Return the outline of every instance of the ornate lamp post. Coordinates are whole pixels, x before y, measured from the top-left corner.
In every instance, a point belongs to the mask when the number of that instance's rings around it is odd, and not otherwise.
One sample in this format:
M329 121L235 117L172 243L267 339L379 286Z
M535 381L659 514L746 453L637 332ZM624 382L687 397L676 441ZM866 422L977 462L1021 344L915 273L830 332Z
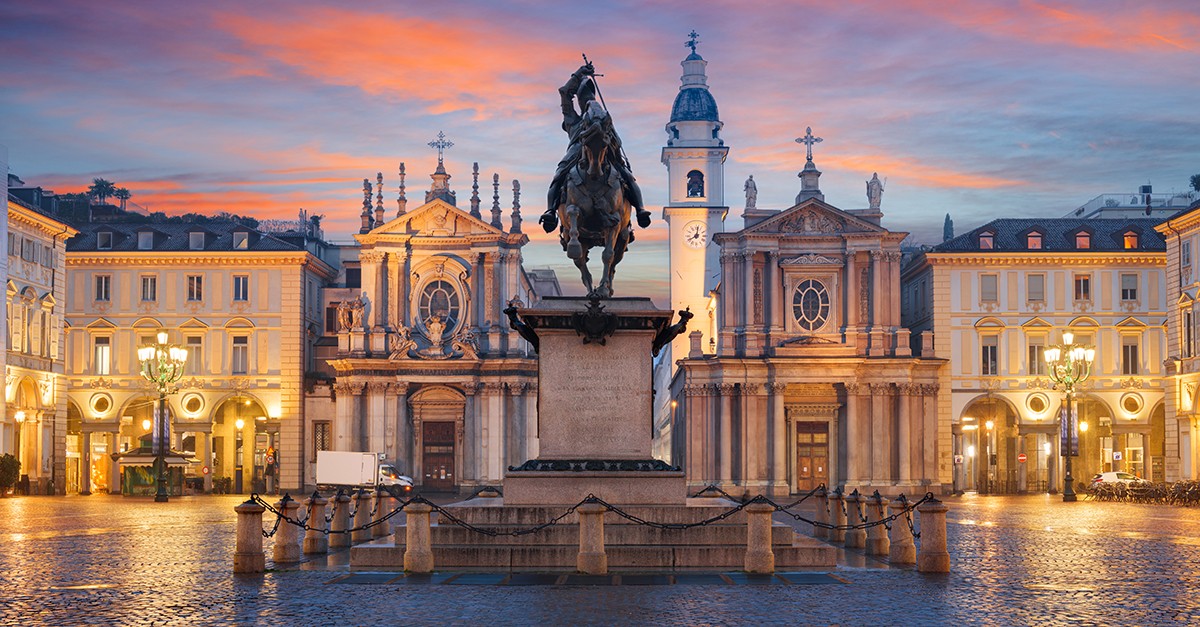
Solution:
M169 430L167 419L166 395L177 391L170 387L182 377L187 359L187 349L167 343L168 335L166 331L158 331L156 344L138 348L138 358L141 364L141 373L144 378L154 384L159 394L158 409L154 422L155 474L157 478L157 489L154 502L168 502L168 496L166 484L168 471L165 457L168 448Z
M1092 348L1073 344L1074 335L1069 332L1063 332L1063 344L1045 349L1044 356L1048 366L1049 375L1054 382L1056 389L1061 389L1065 394L1066 414L1061 417L1060 429L1061 447L1065 460L1065 471L1063 497L1063 502L1073 502L1077 500L1073 485L1071 458L1078 453L1077 448L1078 441L1075 390L1089 375L1096 351Z

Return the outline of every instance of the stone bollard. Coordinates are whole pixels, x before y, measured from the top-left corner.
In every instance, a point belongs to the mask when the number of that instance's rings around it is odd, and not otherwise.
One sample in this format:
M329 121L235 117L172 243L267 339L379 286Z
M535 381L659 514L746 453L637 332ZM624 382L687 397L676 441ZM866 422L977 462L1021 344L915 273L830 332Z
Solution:
M383 519L392 512L396 505L395 500L390 493L383 489L378 489L376 493L376 502L375 511L372 521L375 525L372 529L372 536L375 538L381 538L390 535L389 526L391 524Z
M285 563L292 563L300 561L301 553L299 527L283 519L276 532L273 553L273 560L276 564ZM276 503L276 507L285 518L293 520L298 518L297 513L300 507L300 502L291 499L290 495L286 494Z
M935 498L924 503L917 508L920 516L921 538L920 548L917 559L917 571L922 572L945 573L950 572L950 558L947 548L946 519L947 506Z
M419 502L409 504L406 508L406 540L403 561L405 570L409 572L422 573L432 572L434 567L434 558L431 548L430 513L434 510L426 503Z
M349 547L351 543L350 534L345 531L350 528L349 505L352 499L340 490L333 499L334 513L331 521L328 547L333 548Z
M355 514L353 522L354 531L351 534L351 540L352 544L357 544L370 541L372 540L372 528L363 528L370 523L373 498L372 494L366 490L360 489L355 496Z
M843 543L845 538L845 529L843 528L847 523L847 518L845 508L845 499L840 486L832 494L829 498L830 509L833 515L833 519L831 522L834 527L830 531L828 540L833 543Z
M866 546L868 555L883 556L889 555L890 547L890 541L887 534L887 528L881 523L868 528ZM868 518L871 522L879 522L888 516L887 509L889 501L876 490L872 496L867 499L866 507Z
M234 508L237 515L237 521L233 573L262 573L265 569L265 555L263 551L262 518L265 509L250 499Z
M865 498L856 489L846 497L845 502L849 525L860 525L865 522L864 518L863 505ZM866 530L860 527L848 529L845 534L844 547L849 548L864 548L866 544Z
M771 516L776 509L768 503L755 502L748 505L742 510L746 513L747 523L747 550L744 561L744 568L747 573L768 574L775 572L775 561L772 546L772 520Z
M310 554L326 553L328 549L328 538L322 531L326 527L325 514L325 509L327 502L318 492L314 491L313 495L305 501L308 511L308 527L303 542L303 554Z
M910 514L901 514L910 504L902 493L896 500L891 502L889 506L893 515L901 515L892 523L891 536L891 543L889 555L889 563L899 565L916 564L916 549L912 532L908 522Z
M814 519L819 524L814 526L813 537L819 539L825 539L829 538L830 530L824 526L830 524L829 498L826 490L824 486L820 486L815 493L816 499L816 509Z
M583 574L599 575L607 574L608 570L604 534L604 515L607 510L603 505L589 502L579 506L576 510L579 516L579 551L577 557L577 570Z

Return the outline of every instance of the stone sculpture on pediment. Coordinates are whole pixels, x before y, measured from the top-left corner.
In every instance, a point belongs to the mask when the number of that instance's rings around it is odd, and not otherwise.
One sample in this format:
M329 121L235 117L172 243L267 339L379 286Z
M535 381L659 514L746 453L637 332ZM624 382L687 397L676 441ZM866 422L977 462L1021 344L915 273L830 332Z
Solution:
M462 359L478 359L478 346L475 334L469 328L465 328L460 333L455 335L451 340L451 349Z
M778 225L779 232L822 233L838 233L844 231L844 224L828 216L811 209L807 209L782 221Z
M398 331L390 336L389 343L390 352L389 359L396 360L407 358L410 356L410 352L417 350L417 344L411 335L411 330L405 326L401 326Z
M793 265L842 265L842 261L840 260L813 253L781 259L779 263L784 266Z

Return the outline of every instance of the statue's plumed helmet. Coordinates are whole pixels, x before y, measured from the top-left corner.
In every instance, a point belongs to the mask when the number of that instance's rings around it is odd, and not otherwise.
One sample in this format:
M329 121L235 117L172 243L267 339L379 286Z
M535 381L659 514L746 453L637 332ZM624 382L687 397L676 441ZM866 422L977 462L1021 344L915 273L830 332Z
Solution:
M581 81L576 93L577 98L581 109L586 109L587 103L596 99L596 88L593 77L585 76Z

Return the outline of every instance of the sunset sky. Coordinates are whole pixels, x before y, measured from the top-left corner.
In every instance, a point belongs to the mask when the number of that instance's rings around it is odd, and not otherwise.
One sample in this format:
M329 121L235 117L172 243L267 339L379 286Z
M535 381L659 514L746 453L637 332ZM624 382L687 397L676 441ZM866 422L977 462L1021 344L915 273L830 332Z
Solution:
M0 34L5 50L0 72L0 143L8 146L11 170L29 183L62 192L81 191L97 176L131 189L134 203L167 213L228 211L262 217L295 217L299 208L324 216L327 236L344 242L357 230L363 178L383 171L388 215L394 216L398 163L407 163L409 208L418 205L437 159L427 144L442 130L454 144L445 158L461 208L469 204L472 161L480 162L486 207L491 205L490 174L499 172L506 223L514 177L522 182L528 267L554 262L564 285L576 281L555 241L536 226L549 179L565 147L556 91L587 53L600 73L603 92L649 206L656 211L665 200L665 169L658 161L689 31L696 29L731 152L726 167L730 228L739 228L745 177L755 175L761 208L785 208L794 202L805 152L794 140L809 126L825 141L814 148L826 201L845 209L866 207L865 182L876 170L886 181L884 225L926 244L940 241L943 216L950 212L959 233L997 216L1059 216L1102 193L1130 192L1150 181L1157 192L1186 191L1189 176L1200 171L1200 13L1195 2L946 2L939 0L860 2L495 2L110 2L49 0L0 4ZM665 230L660 221L634 244L617 278L620 295L661 295L666 285Z

